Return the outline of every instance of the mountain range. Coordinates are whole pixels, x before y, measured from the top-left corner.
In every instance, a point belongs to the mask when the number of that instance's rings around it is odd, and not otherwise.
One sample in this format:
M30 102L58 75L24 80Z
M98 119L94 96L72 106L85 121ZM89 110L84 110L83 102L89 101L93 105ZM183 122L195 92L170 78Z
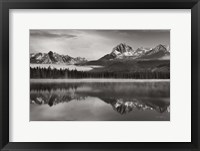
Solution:
M47 53L31 53L30 56L30 63L35 64L81 64L86 62L88 61L84 58L78 57L74 58L70 56L66 55L61 55L57 53L50 51Z
M107 54L99 59L98 60L90 61L86 60L85 58L77 57L75 58L68 55L61 55L57 53L50 51L47 53L31 53L30 56L30 63L35 64L93 64L91 63L99 64L96 62L106 62L116 60L128 60L126 59L133 60L169 60L170 58L170 53L169 46L165 46L161 44L158 45L154 48L145 48L141 47L134 50L132 47L124 43L120 43L120 44L113 48L111 52L112 53Z
M122 43L113 48L113 49L111 53L106 55L99 59L100 60L105 60L122 59L127 59L125 58L134 59L169 59L170 57L170 52L165 46L160 44L158 45L154 48L144 48L142 47L135 50L131 47L125 44L126 43Z

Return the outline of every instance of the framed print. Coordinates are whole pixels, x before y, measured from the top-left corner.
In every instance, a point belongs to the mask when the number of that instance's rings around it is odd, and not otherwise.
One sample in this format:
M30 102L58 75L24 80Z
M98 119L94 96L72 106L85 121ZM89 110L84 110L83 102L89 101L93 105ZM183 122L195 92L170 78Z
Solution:
M20 0L14 1L8 0L1 3L1 49L0 53L1 59L0 69L1 97L1 150L8 150L101 150L153 150L157 149L166 150L199 150L199 99L198 95L199 83L199 52L199 0L172 1L168 0L162 1L139 1L135 0L127 1L74 1L64 0L60 1L48 0Z
M75 30L77 29L63 30L57 29L51 30L43 29L45 30L30 29L30 54L30 121L170 121L170 46L170 30L96 30ZM155 46L155 48L148 48L140 47L135 50L126 43L119 43L112 49L112 45L121 41L135 41L134 44L144 45L149 42L149 46ZM55 47L65 46L59 49L65 53L65 48L69 49L68 52L76 58L68 55L62 55L57 52L48 51L52 49L55 45L51 46L51 41L55 43L56 39L60 44ZM47 52L34 52L39 49L37 46L46 48ZM107 51L105 53L101 51L111 48L111 52ZM38 109L42 106L47 106L43 109ZM130 115L129 112L136 112ZM161 43L163 44L156 44L153 42ZM154 40L150 41L154 36ZM108 44L104 43L108 40ZM141 36L141 40L137 41L138 40Z

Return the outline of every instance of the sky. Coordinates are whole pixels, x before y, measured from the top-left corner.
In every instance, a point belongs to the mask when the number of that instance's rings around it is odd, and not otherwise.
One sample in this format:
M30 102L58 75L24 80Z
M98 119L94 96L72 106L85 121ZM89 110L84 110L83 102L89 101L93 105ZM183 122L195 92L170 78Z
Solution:
M37 53L35 52L47 53L50 51L58 53L64 55L68 55L72 57L84 57L89 60L94 60L98 59L107 54L112 52L112 49L120 43L124 43L130 46L135 50L140 47L149 48L155 48L158 44L162 44L168 46L170 45L170 30L60 30L62 29L54 30L44 30L30 30L30 53Z

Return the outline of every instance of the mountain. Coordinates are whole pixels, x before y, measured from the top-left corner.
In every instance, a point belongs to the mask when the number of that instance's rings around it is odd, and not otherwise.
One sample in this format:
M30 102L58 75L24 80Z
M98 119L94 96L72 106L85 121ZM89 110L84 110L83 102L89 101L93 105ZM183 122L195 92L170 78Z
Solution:
M148 51L152 50L152 48L145 48L141 47L139 48L135 51L133 55L137 57L139 57L145 55L145 53L149 52Z
M99 61L105 61L117 59L151 59L169 59L170 54L169 45L167 48L163 45L160 44L158 45L154 48L145 48L141 47L135 50L133 50L131 46L126 45L125 43L122 43L113 48L113 49L111 53L106 55L99 59Z
M170 58L170 47L159 44L154 48L146 48L140 47L135 50L130 46L124 43L120 43L120 44L113 48L111 52L112 53L107 54L99 59L98 60L88 61L84 58L78 57L74 58L70 56L66 55L61 55L54 52L50 51L47 53L31 53L30 56L30 63L39 64L71 64L100 65L104 64L105 62L117 60L156 60L169 60Z
M61 55L51 51L47 52L49 53L31 53L30 56L30 63L39 64L78 64L87 62L88 61L84 58L78 57L74 58L70 56L66 55Z
M170 71L170 51L165 46L160 44L158 45L154 48L145 48L141 47L135 50L134 50L129 46L123 43L122 43L113 48L113 49L110 54L108 54L97 60L89 61L84 64L85 65L97 65L104 66L101 68L96 68L91 71L96 72L110 72L129 73L138 71L142 72L144 71L169 73Z
M113 48L111 53L106 55L99 59L100 60L107 60L118 59L122 59L128 57L130 57L134 56L134 49L133 51L132 47L129 46L124 43L120 43L120 44Z
M122 43L113 48L112 52L111 53L111 54L116 56L117 57L128 56L132 56L134 52L132 48L132 47L129 46L124 43Z
M140 59L169 59L170 55L170 53L164 45L159 44L159 45L149 51L148 51L143 55L138 58Z

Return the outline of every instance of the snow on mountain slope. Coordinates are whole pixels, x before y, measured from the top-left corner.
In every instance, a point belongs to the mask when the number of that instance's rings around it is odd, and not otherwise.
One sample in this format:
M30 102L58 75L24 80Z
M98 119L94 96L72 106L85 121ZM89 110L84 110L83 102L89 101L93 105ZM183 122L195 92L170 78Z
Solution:
M126 45L125 43L122 43L113 48L113 49L111 53L104 56L99 59L99 60L103 61L117 59L124 59L128 58L135 59L156 59L169 58L168 56L170 55L169 47L167 48L163 45L160 44L158 45L154 48L145 48L141 47L135 50L133 50L131 46ZM165 56L166 56L168 57L164 57Z
M79 57L75 58L72 57L67 55L61 55L51 51L47 52L49 53L34 53L36 54L32 53L30 56L30 63L39 64L77 64L86 62L88 61L84 58Z

